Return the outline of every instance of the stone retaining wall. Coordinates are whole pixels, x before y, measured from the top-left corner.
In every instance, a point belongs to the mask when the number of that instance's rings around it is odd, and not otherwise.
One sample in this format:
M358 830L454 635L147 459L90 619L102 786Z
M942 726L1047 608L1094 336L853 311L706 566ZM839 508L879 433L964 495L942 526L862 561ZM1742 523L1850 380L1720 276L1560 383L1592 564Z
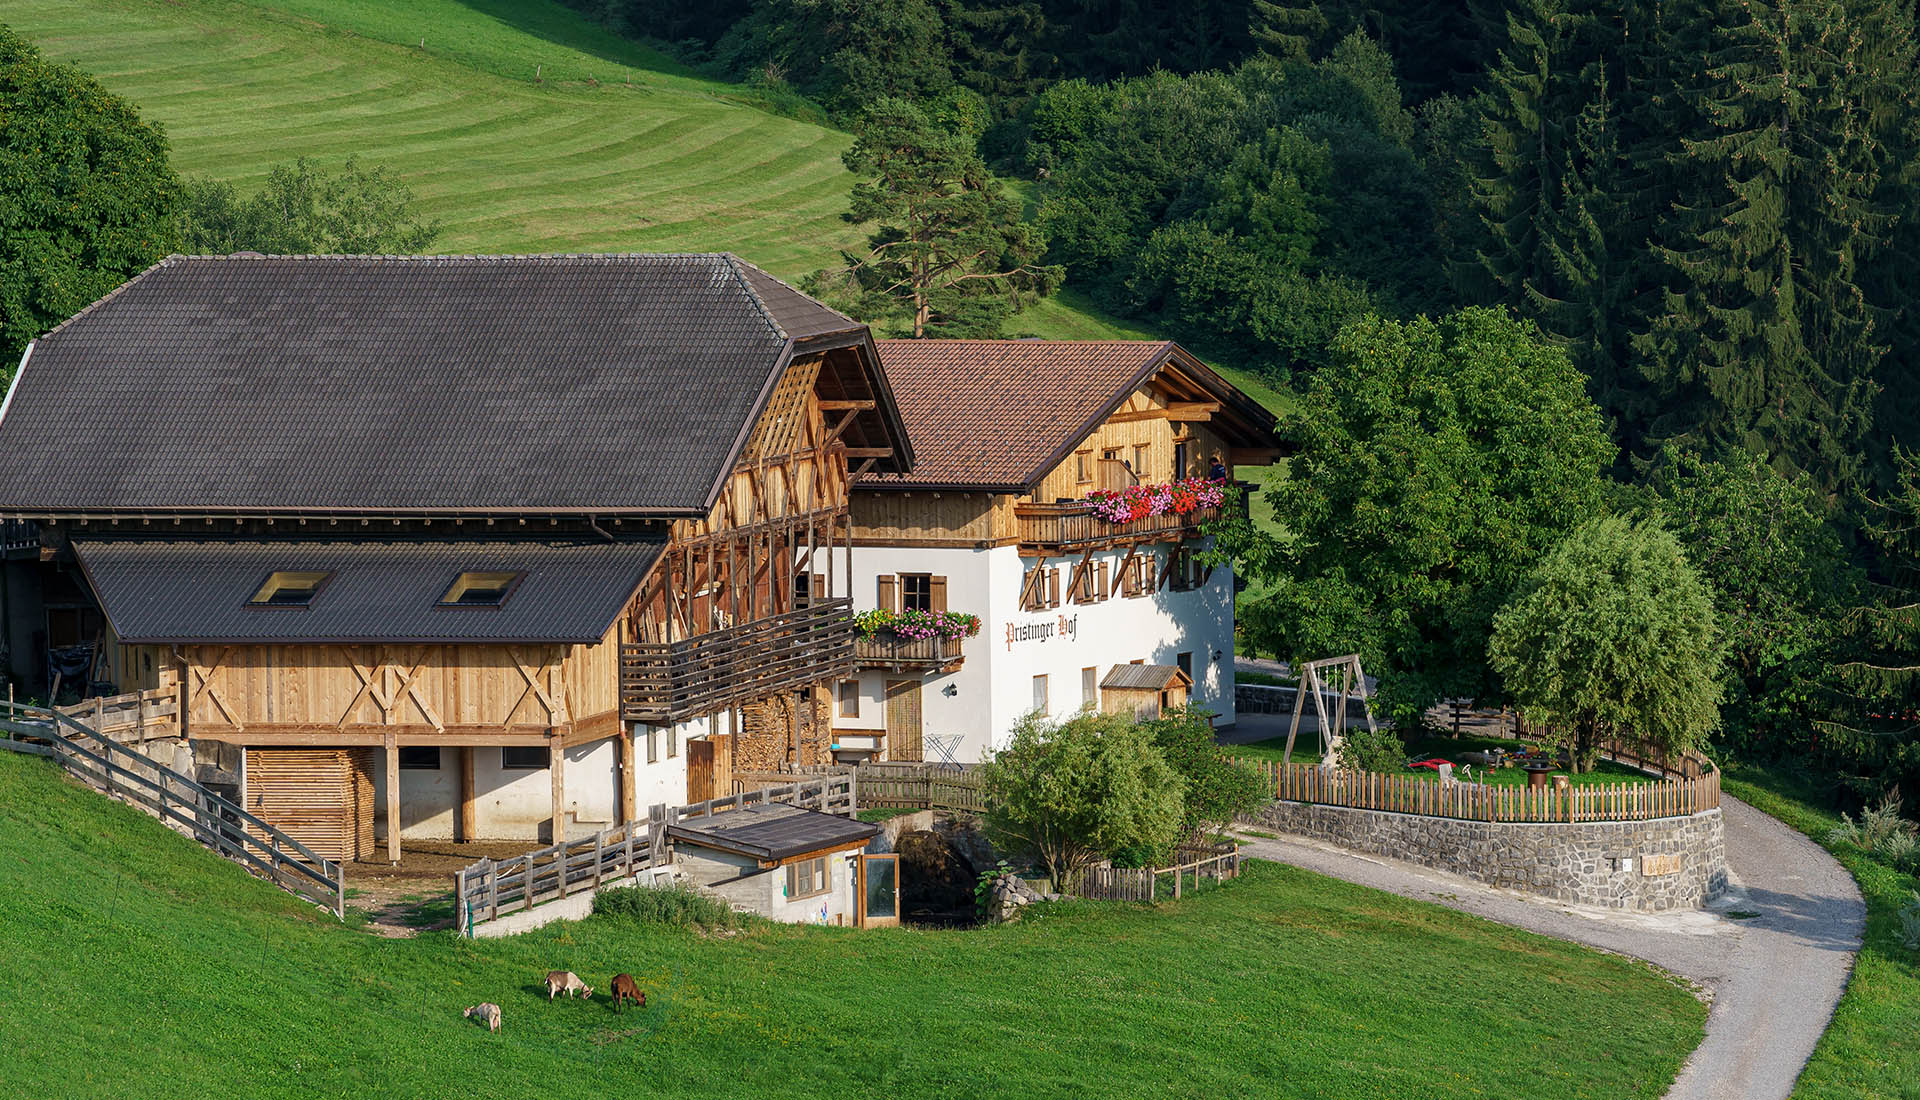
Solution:
M1235 712L1242 714L1289 714L1293 711L1296 688L1237 682L1235 688Z
M1727 880L1722 812L1717 808L1687 817L1632 822L1552 823L1502 823L1451 819L1290 802L1275 802L1255 817L1259 824L1351 849L1399 859L1468 877L1491 885L1536 893L1563 901L1615 908L1653 911L1700 907L1723 891Z

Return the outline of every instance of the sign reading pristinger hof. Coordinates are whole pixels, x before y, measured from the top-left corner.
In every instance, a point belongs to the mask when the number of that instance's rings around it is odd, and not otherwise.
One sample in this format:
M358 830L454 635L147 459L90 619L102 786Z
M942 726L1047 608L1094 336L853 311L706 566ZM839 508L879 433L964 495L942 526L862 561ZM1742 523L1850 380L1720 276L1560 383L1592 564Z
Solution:
M1050 639L1059 638L1069 641L1077 639L1078 614L1018 623L1010 621L1006 624L1006 646L1010 652L1016 643L1034 642L1043 644Z

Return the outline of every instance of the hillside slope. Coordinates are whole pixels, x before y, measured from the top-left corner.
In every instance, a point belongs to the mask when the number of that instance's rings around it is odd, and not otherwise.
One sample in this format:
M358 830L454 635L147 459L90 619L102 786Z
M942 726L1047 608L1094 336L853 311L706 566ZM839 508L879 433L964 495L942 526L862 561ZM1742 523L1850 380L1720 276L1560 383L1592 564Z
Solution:
M1107 1095L1617 1098L1658 1096L1701 1034L1704 1007L1642 965L1272 864L1254 863L1241 881L1154 909L1086 903L1039 912L1015 926L947 932L778 927L731 939L604 918L561 924L509 940L461 941L444 932L391 941L343 927L138 814L63 779L50 762L0 752L0 925L7 933L0 996L5 1095L40 1097L400 1097L791 1096L1021 1097ZM552 966L575 969L598 987L615 971L631 971L650 995L647 1008L616 1014L604 997L548 1004L540 976ZM503 1032L493 1036L461 1019L461 1008L485 999L504 1006Z

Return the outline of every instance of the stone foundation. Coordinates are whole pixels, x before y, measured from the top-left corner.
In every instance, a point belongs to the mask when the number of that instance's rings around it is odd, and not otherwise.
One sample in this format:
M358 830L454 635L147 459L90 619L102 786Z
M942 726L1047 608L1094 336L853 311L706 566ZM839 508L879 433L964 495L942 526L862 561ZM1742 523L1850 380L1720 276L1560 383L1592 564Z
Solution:
M1539 894L1562 901L1621 909L1657 911L1700 907L1724 891L1727 880L1722 813L1717 808L1687 817L1631 822L1551 823L1500 823L1451 819L1278 801L1256 815L1258 824L1350 849L1395 858L1468 877L1491 885Z

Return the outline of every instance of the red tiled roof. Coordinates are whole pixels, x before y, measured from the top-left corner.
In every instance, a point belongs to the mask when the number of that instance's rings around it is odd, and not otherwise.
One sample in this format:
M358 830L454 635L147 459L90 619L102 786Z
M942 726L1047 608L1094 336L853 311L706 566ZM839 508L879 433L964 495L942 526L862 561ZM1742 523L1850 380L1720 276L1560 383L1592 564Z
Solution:
M937 487L1019 492L1040 480L1074 444L1085 438L1118 403L1172 354L1176 345L1166 341L1078 341L897 339L876 341L882 367L894 391L916 460L906 475L868 475L863 482L875 488Z

